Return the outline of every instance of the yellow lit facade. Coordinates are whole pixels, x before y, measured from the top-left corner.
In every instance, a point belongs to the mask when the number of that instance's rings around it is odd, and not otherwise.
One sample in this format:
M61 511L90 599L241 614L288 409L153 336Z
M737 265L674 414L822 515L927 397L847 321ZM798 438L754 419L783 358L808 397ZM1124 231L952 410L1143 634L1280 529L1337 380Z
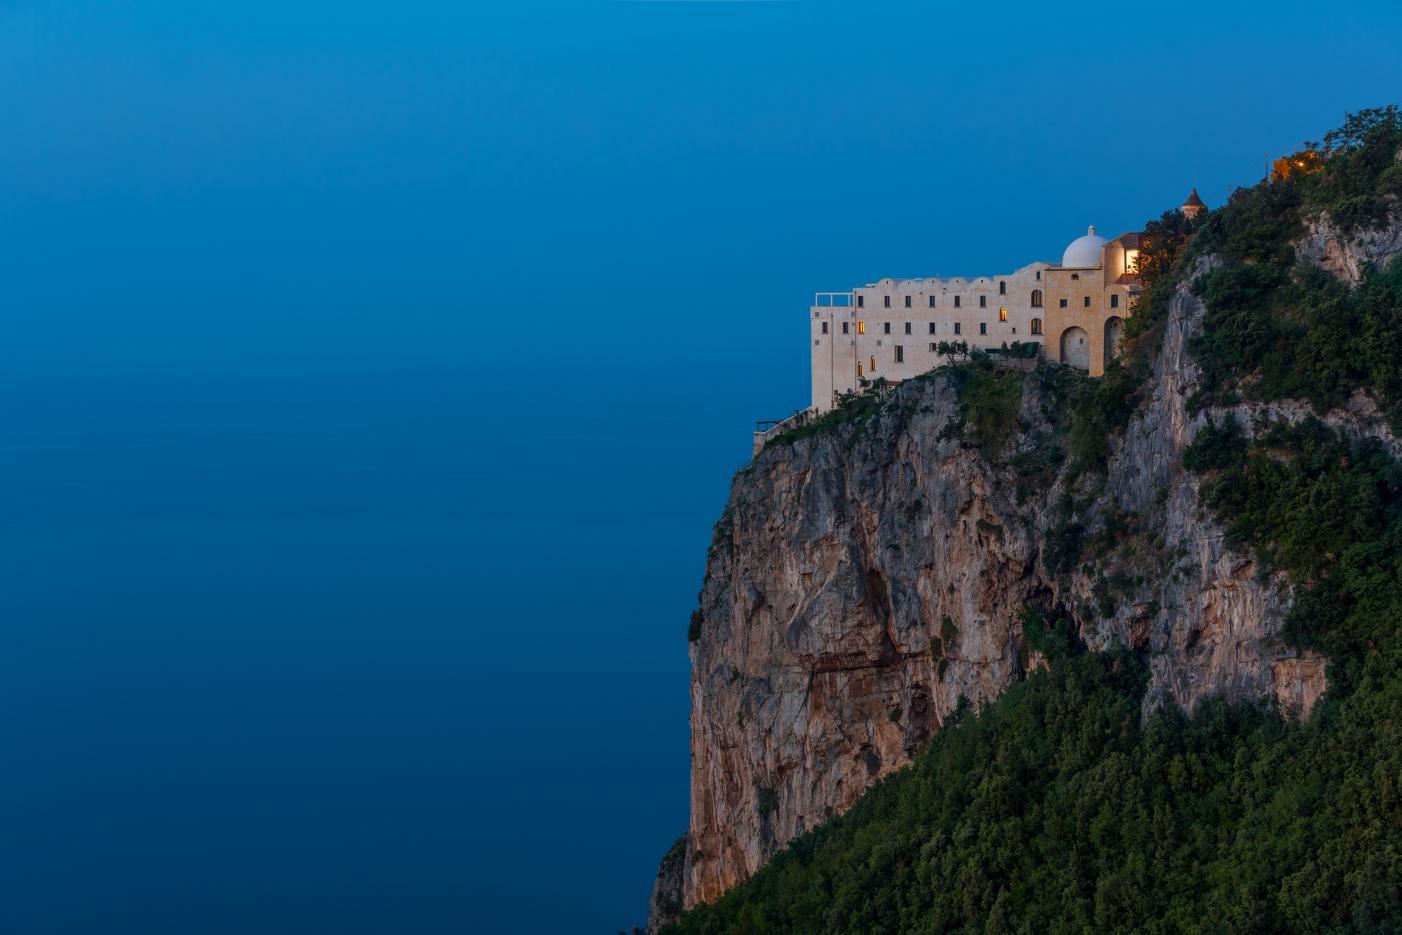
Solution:
M1127 320L1144 289L1138 274L1142 235L1134 231L1109 240L1096 236L1093 227L1066 247L1059 263L1036 262L1004 275L971 278L881 279L846 292L818 294L809 310L812 375L812 409L821 412L831 409L835 395L859 388L859 380L880 377L895 383L913 377L945 363L961 344L994 352L1005 345L1030 342L1040 346L1044 359L1073 366L1099 377L1118 355ZM1193 218L1207 209L1194 191L1179 210Z

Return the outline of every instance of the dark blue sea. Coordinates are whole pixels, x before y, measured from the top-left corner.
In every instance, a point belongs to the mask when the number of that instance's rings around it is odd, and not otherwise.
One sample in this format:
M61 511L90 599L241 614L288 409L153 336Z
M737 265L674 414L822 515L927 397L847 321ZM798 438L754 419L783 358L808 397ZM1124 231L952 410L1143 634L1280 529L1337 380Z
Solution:
M624 381L591 383L572 399L564 387L519 382L511 393L480 386L464 368L399 372L137 374L6 381L0 439L4 651L0 655L0 742L3 746L4 844L0 851L0 931L128 933L607 931L642 922L652 866L685 825L687 744L686 624L730 470L744 454L746 423L717 418L659 369ZM687 410L686 433L662 429Z

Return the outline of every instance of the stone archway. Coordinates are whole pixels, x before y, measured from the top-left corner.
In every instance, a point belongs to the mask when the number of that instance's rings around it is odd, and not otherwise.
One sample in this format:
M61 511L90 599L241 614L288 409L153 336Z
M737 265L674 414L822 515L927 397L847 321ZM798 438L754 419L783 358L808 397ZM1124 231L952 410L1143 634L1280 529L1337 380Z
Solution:
M1060 340L1060 356L1061 362L1084 370L1089 370L1090 360L1090 347L1089 336L1085 330L1077 326L1072 326L1063 331Z
M1124 329L1124 322L1122 318L1115 316L1110 316L1104 323L1104 364L1107 369L1113 360L1118 358Z

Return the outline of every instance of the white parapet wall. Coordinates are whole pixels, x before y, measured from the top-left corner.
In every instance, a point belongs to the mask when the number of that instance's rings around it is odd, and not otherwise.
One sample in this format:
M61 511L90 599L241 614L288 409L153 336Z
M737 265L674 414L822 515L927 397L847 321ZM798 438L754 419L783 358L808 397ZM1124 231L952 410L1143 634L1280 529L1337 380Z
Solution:
M757 455L771 439L790 430L806 424L818 415L817 411L812 408L798 411L786 419L772 424L762 429L758 429L754 432L752 456Z

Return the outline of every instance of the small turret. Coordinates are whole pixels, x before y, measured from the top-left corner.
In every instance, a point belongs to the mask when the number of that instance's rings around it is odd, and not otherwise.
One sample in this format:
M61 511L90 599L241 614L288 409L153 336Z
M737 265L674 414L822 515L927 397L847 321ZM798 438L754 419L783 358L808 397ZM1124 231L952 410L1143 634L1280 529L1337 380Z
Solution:
M1205 210L1206 206L1199 196L1195 188L1193 188L1189 196L1181 206L1179 210L1182 214L1190 219L1194 219Z

